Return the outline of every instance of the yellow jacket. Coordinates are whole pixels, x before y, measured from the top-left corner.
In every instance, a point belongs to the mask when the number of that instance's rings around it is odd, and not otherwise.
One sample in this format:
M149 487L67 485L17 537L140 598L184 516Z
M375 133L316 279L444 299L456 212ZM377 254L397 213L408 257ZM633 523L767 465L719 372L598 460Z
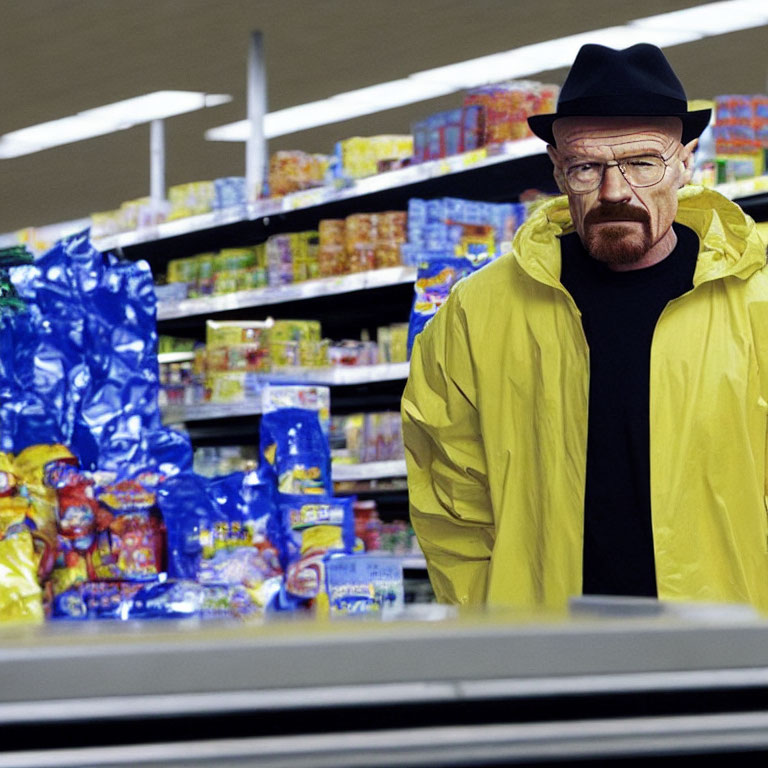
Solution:
M517 233L512 251L455 286L450 298L416 340L402 407L412 524L421 543L438 600L455 603L561 608L582 589L582 552L589 374L589 352L575 303L560 283L560 251L557 236L572 229L566 199L562 196L543 205ZM680 191L677 220L698 233L701 243L692 290L666 305L655 330L651 354L650 391L651 497L657 583L659 599L749 603L768 611L768 517L766 513L766 446L768 415L768 277L764 246L750 217L717 192L689 186Z

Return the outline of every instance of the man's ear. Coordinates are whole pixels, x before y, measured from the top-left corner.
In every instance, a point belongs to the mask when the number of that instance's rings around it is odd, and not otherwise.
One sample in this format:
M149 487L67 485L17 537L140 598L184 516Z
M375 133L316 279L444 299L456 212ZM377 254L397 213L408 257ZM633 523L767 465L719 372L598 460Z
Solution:
M553 175L557 185L561 193L566 194L566 189L564 183L564 177L560 161L560 157L557 148L551 145L547 145L546 149L553 164Z
M681 187L689 183L692 179L694 168L694 151L698 145L699 139L695 138L687 144L683 146L680 156L680 159L683 165L683 172L681 178Z

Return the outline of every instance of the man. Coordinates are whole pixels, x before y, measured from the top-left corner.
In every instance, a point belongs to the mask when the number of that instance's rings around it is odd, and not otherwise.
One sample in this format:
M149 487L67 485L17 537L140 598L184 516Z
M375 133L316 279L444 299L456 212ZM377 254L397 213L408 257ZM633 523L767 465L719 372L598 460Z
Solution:
M658 47L642 44L620 52L593 44L581 48L561 92L557 113L530 118L531 129L546 141L562 196L545 203L517 233L511 252L456 285L448 301L417 339L402 405L412 521L427 559L431 580L439 600L463 604L562 607L571 596L590 593L647 596L668 600L749 603L768 610L768 519L766 515L766 445L768 413L768 281L764 247L750 218L716 192L688 186L697 138L708 123L709 111L688 112L684 90Z

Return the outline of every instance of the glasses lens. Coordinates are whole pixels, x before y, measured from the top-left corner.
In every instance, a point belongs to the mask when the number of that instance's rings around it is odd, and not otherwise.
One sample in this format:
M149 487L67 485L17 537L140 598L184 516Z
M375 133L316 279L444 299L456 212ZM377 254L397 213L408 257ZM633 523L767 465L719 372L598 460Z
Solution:
M641 156L627 159L622 164L622 169L627 180L632 186L649 186L657 183L662 179L665 169L664 161L659 156Z
M568 166L565 171L566 180L569 187L573 192L584 192L593 190L598 186L602 177L603 167L601 163L591 162L582 162Z
M666 167L664 160L658 156L651 155L628 158L620 162L620 166L623 174L630 185L637 187L651 186L659 182L663 178ZM571 191L577 193L590 192L596 189L600 184L604 175L605 165L599 162L579 162L568 166L565 170L566 182Z

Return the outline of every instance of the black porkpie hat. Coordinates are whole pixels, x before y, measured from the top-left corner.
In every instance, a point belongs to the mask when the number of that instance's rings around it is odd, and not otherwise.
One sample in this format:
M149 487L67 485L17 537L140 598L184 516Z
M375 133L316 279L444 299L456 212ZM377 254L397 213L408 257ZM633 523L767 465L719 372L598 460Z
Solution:
M621 51L597 44L585 44L579 51L560 92L556 113L531 116L527 119L531 130L549 144L556 145L552 130L554 120L566 117L617 117L621 116L678 117L683 123L682 144L687 143L700 135L709 123L711 109L688 111L685 91L662 51L653 45L642 42Z

